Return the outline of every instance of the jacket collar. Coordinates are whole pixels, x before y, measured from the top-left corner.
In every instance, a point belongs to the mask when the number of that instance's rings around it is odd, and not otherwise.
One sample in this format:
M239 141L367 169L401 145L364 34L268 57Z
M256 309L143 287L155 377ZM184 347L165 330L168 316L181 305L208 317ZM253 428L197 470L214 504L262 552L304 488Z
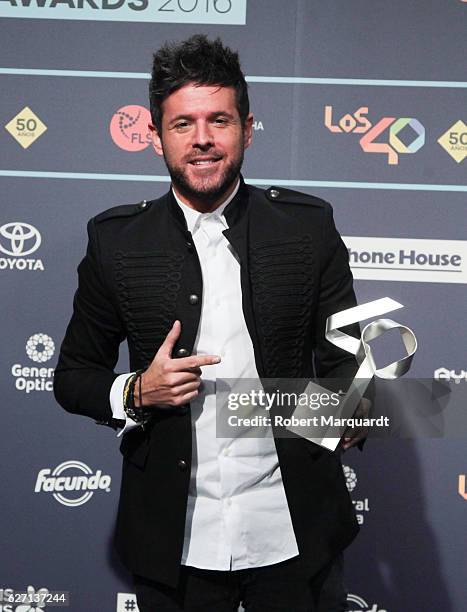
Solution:
M228 224L229 228L231 228L237 224L243 217L248 207L249 197L248 189L241 174L240 176L240 186L235 196L225 208L223 212ZM171 189L167 195L168 199L168 205L169 211L178 226L186 233L188 232L188 228L185 216L180 206L177 202Z

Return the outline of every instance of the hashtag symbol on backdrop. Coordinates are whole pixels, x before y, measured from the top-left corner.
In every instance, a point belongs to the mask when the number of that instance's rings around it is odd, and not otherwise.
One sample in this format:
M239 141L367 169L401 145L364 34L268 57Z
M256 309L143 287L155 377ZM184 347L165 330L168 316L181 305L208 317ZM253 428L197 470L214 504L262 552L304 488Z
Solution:
M125 601L125 610L128 611L132 611L136 609L136 604L134 600L131 600L129 599Z

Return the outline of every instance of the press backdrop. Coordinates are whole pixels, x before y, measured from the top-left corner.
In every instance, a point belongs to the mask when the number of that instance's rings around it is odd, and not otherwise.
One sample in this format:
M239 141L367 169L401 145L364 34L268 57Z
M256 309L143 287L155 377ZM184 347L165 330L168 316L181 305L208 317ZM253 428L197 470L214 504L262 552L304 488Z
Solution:
M420 346L410 375L450 379L466 386L465 314L466 302L467 83L465 79L467 3L460 0L326 0L41 0L2 0L0 10L1 147L0 156L1 203L0 220L2 438L1 443L0 588L23 591L29 586L70 593L71 611L136 611L130 580L113 553L111 542L119 490L121 457L114 431L60 410L51 393L52 371L70 313L78 264L85 251L87 219L110 206L158 197L169 187L166 169L147 141L147 91L152 52L165 40L179 40L199 31L217 37L240 51L255 116L254 144L245 157L244 176L257 186L286 186L319 196L333 203L336 222L349 247L359 302L390 296L406 306L395 317L415 330ZM463 612L467 594L465 531L467 511L465 438L369 441L363 453L353 450L344 456L348 484L363 530L346 555L350 610L381 612ZM69 491L53 490L63 476L82 476ZM124 349L118 371L128 367ZM29 610L3 603L3 610ZM76 489L85 477L88 489Z

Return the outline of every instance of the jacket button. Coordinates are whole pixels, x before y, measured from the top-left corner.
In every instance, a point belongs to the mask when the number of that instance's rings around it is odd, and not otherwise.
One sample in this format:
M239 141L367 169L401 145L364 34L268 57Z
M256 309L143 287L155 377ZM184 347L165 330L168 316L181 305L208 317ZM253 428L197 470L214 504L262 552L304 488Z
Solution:
M148 201L144 200L140 203L140 208L143 209L145 209L147 206L147 202Z
M191 294L189 297L189 303L192 305L196 305L199 301L198 295L195 294Z
M276 198L279 197L280 194L278 190L274 189L270 189L269 193L272 198Z
M185 471L187 468L187 462L184 460L183 459L179 459L177 463L178 466L180 470Z
M186 241L186 246L190 251L193 247L193 243L190 241Z
M177 354L178 357L185 357L189 356L190 353L189 352L186 348L182 348L178 349L176 354Z

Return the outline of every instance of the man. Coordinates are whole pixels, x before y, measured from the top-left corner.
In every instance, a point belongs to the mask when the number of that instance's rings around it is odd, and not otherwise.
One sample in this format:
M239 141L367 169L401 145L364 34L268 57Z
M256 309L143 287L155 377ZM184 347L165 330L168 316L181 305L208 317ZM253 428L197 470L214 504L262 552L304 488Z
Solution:
M356 304L346 250L334 226L330 205L314 197L282 189L261 190L245 185L240 173L244 151L252 141L252 123L246 83L235 52L198 34L178 45L165 45L155 54L150 91L153 145L158 155L163 155L172 180L171 190L159 200L114 208L92 218L88 225L89 246L79 269L79 286L55 375L55 397L67 411L92 417L100 423L123 427L123 474L115 541L122 560L134 576L140 612L171 610L219 612L236 610L241 600L247 612L331 612L345 609L345 595L341 582L341 551L356 536L357 526L338 456L299 437L279 438L217 439L215 425L216 380L228 378L271 378L352 377L357 369L354 359L325 340L324 332L327 316ZM119 345L126 337L133 374L116 375ZM358 436L346 439L345 447L358 442Z

